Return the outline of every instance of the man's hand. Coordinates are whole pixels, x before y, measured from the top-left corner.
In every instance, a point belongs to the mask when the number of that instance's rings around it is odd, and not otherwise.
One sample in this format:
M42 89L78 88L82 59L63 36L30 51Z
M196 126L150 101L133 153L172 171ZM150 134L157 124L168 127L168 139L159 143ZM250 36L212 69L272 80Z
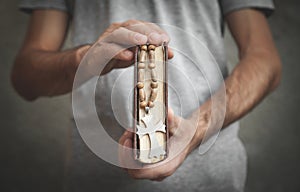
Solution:
M169 144L169 153L167 158L163 161L159 163L152 165L144 165L143 168L138 169L139 163L133 158L132 143L134 134L130 131L126 131L121 137L119 141L120 145L119 152L119 158L120 164L127 171L130 176L136 179L148 179L158 181L160 181L173 174L193 149L192 142L195 135L199 136L200 139L199 132L197 135L195 130L202 130L201 136L203 137L205 133L207 128L206 124L201 124L201 128L199 128L200 125L198 119L191 118L187 119L182 118L174 115L173 111L169 108L168 115L168 126L170 135Z
M161 45L163 42L168 43L170 39L167 33L156 24L135 20L130 20L120 23L115 23L111 24L99 38L95 43L93 50L91 50L93 54L91 58L87 58L86 66L91 74L99 71L99 65L105 65L105 68L101 71L101 75L105 74L109 72L115 68L124 68L129 66L133 64L134 52L136 45L140 45L148 43L157 45ZM173 57L173 52L169 50L168 55L169 59Z
M211 112L212 99L208 99L199 109L199 112L195 111L188 120L173 116L173 122L175 126L171 129L173 134L170 140L170 156L175 158L168 158L157 166L144 169L127 169L128 173L135 178L140 178L156 180L161 180L172 174L181 164L190 152L216 132L242 117L255 107L264 97L277 87L280 81L281 71L281 63L275 46L265 17L261 12L251 9L242 9L244 10L235 11L227 15L226 19L230 29L239 47L240 59L239 63L225 81L225 90L220 89L212 97L216 98L216 102L214 108L219 109L216 114ZM125 154L123 150L120 150L120 160L124 167L135 167L126 160L132 159L132 154L128 153ZM130 148L132 144L130 138L131 134L127 132L120 138L120 143ZM217 98L225 91L226 93L226 101ZM177 147L185 149L179 151ZM222 117L225 112L225 118ZM222 110L226 106L225 111Z

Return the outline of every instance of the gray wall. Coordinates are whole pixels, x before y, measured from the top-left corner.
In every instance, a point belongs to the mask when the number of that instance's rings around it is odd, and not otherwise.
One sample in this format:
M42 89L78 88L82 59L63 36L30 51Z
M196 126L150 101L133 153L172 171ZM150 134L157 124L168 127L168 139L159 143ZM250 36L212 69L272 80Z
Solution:
M68 120L70 116L70 95L50 99L44 98L32 103L24 102L12 89L9 79L9 75L15 55L25 34L28 16L17 11L17 0L0 0L0 57L1 61L0 80L0 118L1 122L0 135L0 191L61 191L64 171L64 157L66 150L68 127ZM270 191L274 192L289 191L300 191L300 168L299 164L300 160L300 111L300 92L297 85L300 81L300 54L299 50L300 40L300 18L298 13L299 1L293 0L277 1L277 12L270 20L270 25L283 62L283 77L281 85L275 92L266 99L252 112L241 121L242 127L240 136L246 147L249 160L249 172L247 180L246 191ZM237 62L235 46L227 32L226 39L229 60L233 64Z

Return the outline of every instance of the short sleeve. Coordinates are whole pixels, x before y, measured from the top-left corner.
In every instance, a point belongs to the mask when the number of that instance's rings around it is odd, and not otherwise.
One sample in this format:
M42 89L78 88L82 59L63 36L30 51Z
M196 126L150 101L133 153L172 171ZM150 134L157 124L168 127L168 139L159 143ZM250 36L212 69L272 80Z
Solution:
M234 11L246 8L252 8L257 9L263 12L266 16L270 16L274 10L275 9L274 4L272 0L220 0L220 4L222 9L223 15L225 15L233 11Z
M20 10L27 13L31 13L33 10L38 9L53 9L69 12L67 4L68 3L64 0L20 0L19 7Z

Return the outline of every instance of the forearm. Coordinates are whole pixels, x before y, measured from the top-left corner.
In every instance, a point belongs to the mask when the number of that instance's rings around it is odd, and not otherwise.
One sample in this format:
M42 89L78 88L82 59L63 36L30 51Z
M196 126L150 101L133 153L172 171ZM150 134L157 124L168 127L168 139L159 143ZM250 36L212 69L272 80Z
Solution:
M265 96L275 89L279 85L281 72L280 63L279 59L277 55L273 55L261 53L254 53L246 56L242 59L240 63L233 72L232 75L227 78L225 82L226 90L226 114L223 126L224 127L239 119L249 112L260 102L265 98Z
M218 102L222 100L222 94L224 90L219 90L214 96L216 99L214 105L217 109L222 109L226 105L225 111L220 110L212 115L212 99L210 99L201 106L200 109L193 114L194 118L197 114L198 122L196 133L190 145L190 151L200 144L204 138L208 138L222 128L226 127L242 117L254 108L264 97L278 86L280 79L280 62L277 54L269 54L269 52L259 51L253 51L251 50L242 57L240 62L229 77L225 80L225 94L226 99L225 102ZM208 135L205 136L206 130ZM225 118L223 117L225 112ZM225 120L220 123L223 119Z
M26 51L20 52L16 59L11 78L14 86L18 93L28 100L33 100L41 96L52 96L64 94L70 92L72 89L73 82L76 71L81 59L89 47L90 46L82 46L70 50L64 51L59 51L55 52L42 50L28 49Z

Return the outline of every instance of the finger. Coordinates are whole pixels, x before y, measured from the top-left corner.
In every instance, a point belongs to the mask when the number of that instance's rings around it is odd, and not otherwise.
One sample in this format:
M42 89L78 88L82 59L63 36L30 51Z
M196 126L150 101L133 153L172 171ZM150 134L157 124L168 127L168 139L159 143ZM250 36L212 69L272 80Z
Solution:
M171 136L174 135L178 127L180 122L180 118L175 115L173 110L169 107L168 110L168 124L169 132Z
M92 50L92 52L93 58L97 59L97 64L105 64L102 62L106 62L114 58L122 60L131 60L133 57L133 52L118 44L113 43L97 42L95 46Z
M153 170L151 169L128 169L127 171L130 176L135 179L154 179L156 178L154 172L153 174Z
M132 145L134 143L132 142L133 136L132 132L126 130L119 140L119 160L120 166L126 169L127 168L133 167L135 162L134 163L133 155Z
M148 39L148 43L158 45L160 45L164 42L168 43L170 39L166 32L164 31L158 26L152 23L137 23L129 24L129 25L125 22L124 26L128 29L146 35Z
M88 71L89 71L93 74L96 74L95 73L99 75L99 73L104 74L109 72L113 69L116 68L120 68L129 66L133 64L132 60L134 56L133 52L117 44L111 43L105 43L97 42L94 47L91 51L90 55L92 55L89 59L86 66ZM100 73L99 69L99 65L104 67Z
M128 169L127 171L131 177L135 178L136 179L147 179L151 180L160 181L171 175L169 171L167 171L169 168L171 164L167 163L158 166L147 168L145 168L149 166L145 165L144 165L142 169Z
M117 54L114 58L115 59L121 60L124 61L129 61L133 59L134 55L135 54L131 51L126 49L127 50L123 50Z
M174 110L173 112L172 108L168 107L168 121L169 127L173 121L174 115Z
M112 32L121 26L122 23L120 22L115 22L113 23L106 29L104 33L111 33Z
M147 22L143 22L144 25L148 27L148 28L152 30L152 32L156 32L160 34L164 38L165 42L169 42L169 37L166 32L167 31L164 31L161 27L154 23Z
M101 75L105 75L106 74L114 69L126 68L134 64L133 63L130 59L130 61L124 61L116 59L113 59L108 62L108 63L101 72Z
M175 129L173 128L177 126L176 121L176 117L173 110L169 107L168 110L168 121L169 129Z
M147 36L135 31L130 30L124 27L119 27L110 34L106 36L103 40L104 42L115 43L125 45L132 45L130 46L137 45L146 44L147 42Z
M129 66L133 64L134 55L135 51L135 47L132 47L125 49L126 48L119 45L121 49L122 48L124 49L114 57L115 61L116 59L114 67L119 68L129 67ZM120 62L120 60L122 61L126 61L124 62Z
M168 48L168 59L172 59L174 57L174 53L172 49L169 47Z
M131 139L126 138L122 144L119 148L119 160L120 166L124 168L128 168L128 161L130 157L129 157L131 154L128 149L132 148L132 143Z
M145 25L149 27L149 28L154 30L154 32L158 32L156 33L160 34L161 42L169 43L170 42L170 38L166 31L164 30L159 26L157 24L146 22Z
M104 68L101 74L103 75L104 74L109 72L114 69L119 68L126 68L132 65L133 65L132 59L127 58L122 56L123 52L122 52L118 54L115 57L109 61Z
M126 138L125 142L124 140L124 145L123 146L128 148L132 148L132 142L131 138Z
M126 139L131 139L132 141L133 137L133 133L131 131L127 130L122 134L122 135L119 140L119 144L124 145Z

